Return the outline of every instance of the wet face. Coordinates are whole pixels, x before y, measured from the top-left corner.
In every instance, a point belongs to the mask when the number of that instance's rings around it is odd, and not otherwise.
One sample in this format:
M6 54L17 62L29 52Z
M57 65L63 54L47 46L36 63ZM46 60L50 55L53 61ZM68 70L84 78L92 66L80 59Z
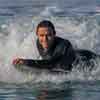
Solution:
M47 27L39 27L37 31L37 37L38 35L39 42L44 49L48 49L53 43L55 35L56 34L54 34L52 29Z

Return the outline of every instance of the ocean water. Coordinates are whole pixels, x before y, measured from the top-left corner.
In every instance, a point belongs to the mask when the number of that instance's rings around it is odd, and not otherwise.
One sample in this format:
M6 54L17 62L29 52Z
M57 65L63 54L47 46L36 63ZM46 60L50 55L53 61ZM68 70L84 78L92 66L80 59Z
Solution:
M16 70L12 64L12 59L19 56L22 57L30 58L31 57L36 58L34 57L38 54L33 55L33 51L34 53L36 49L35 46L35 42L36 38L35 29L38 23L42 20L46 19L51 20L54 24L56 28L57 34L59 36L66 39L69 39L75 48L79 49L85 49L90 50L100 55L100 1L98 0L43 0L0 0L0 100L98 100L98 98L100 98L99 92L100 94L100 64L98 60L97 62L96 69L95 69L91 72L86 71L88 72L77 71L77 69L75 69L70 73L66 75L67 74L51 74L46 72L42 72L38 74L31 72L23 72Z

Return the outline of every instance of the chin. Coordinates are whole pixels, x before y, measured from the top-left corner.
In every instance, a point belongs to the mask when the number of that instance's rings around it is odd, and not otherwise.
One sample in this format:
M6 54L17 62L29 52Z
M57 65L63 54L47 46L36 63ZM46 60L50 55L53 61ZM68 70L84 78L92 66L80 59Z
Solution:
M42 48L47 49L48 49L48 46L45 46Z
M47 47L43 47L46 49L48 49L48 46L45 46Z
M45 45L42 47L47 49L49 46L47 45Z

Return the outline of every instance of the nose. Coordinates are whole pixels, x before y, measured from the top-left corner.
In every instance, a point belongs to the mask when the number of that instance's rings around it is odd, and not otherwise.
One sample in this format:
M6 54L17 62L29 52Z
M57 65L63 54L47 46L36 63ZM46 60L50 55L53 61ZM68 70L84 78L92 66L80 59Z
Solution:
M46 34L44 37L45 42L46 41L48 40L48 36Z

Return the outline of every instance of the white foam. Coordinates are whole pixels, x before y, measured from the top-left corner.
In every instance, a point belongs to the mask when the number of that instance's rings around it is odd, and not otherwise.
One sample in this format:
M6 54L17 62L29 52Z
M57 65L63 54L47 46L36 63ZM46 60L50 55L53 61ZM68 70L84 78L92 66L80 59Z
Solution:
M35 27L32 26L36 26L39 21L45 18L41 17L34 17L33 19L29 18L25 18L21 17L23 18L18 18L11 21L7 21L10 23L8 23L3 26L2 24L2 29L6 29L8 35L4 35L2 36L3 40L1 38L0 41L0 81L13 82L18 82L16 83L29 81L33 80L34 82L45 81L59 82L67 80L75 80L73 79L80 80L85 80L86 78L91 79L99 79L99 71L97 70L91 73L91 75L84 76L84 73L82 73L75 71L67 75L54 75L46 73L41 73L43 74L36 76L38 75L33 74L25 73L27 74L18 71L13 67L11 63L13 58L18 56L23 57L23 56L27 58L33 57L34 58L37 54L35 53L36 51L34 43L35 42L36 38L35 33ZM77 46L77 48L86 49L88 49L94 51L99 48L97 45L98 43L99 45L99 40L98 35L99 37L98 31L99 27L94 17L81 17L77 18L73 17L63 17L65 18L54 17L48 18L50 17L46 18L49 19L54 23L56 28L57 34L58 35L61 37L68 39L72 42L74 46ZM35 55L33 53L34 51ZM34 42L32 42L33 40ZM100 68L99 69L100 71Z

